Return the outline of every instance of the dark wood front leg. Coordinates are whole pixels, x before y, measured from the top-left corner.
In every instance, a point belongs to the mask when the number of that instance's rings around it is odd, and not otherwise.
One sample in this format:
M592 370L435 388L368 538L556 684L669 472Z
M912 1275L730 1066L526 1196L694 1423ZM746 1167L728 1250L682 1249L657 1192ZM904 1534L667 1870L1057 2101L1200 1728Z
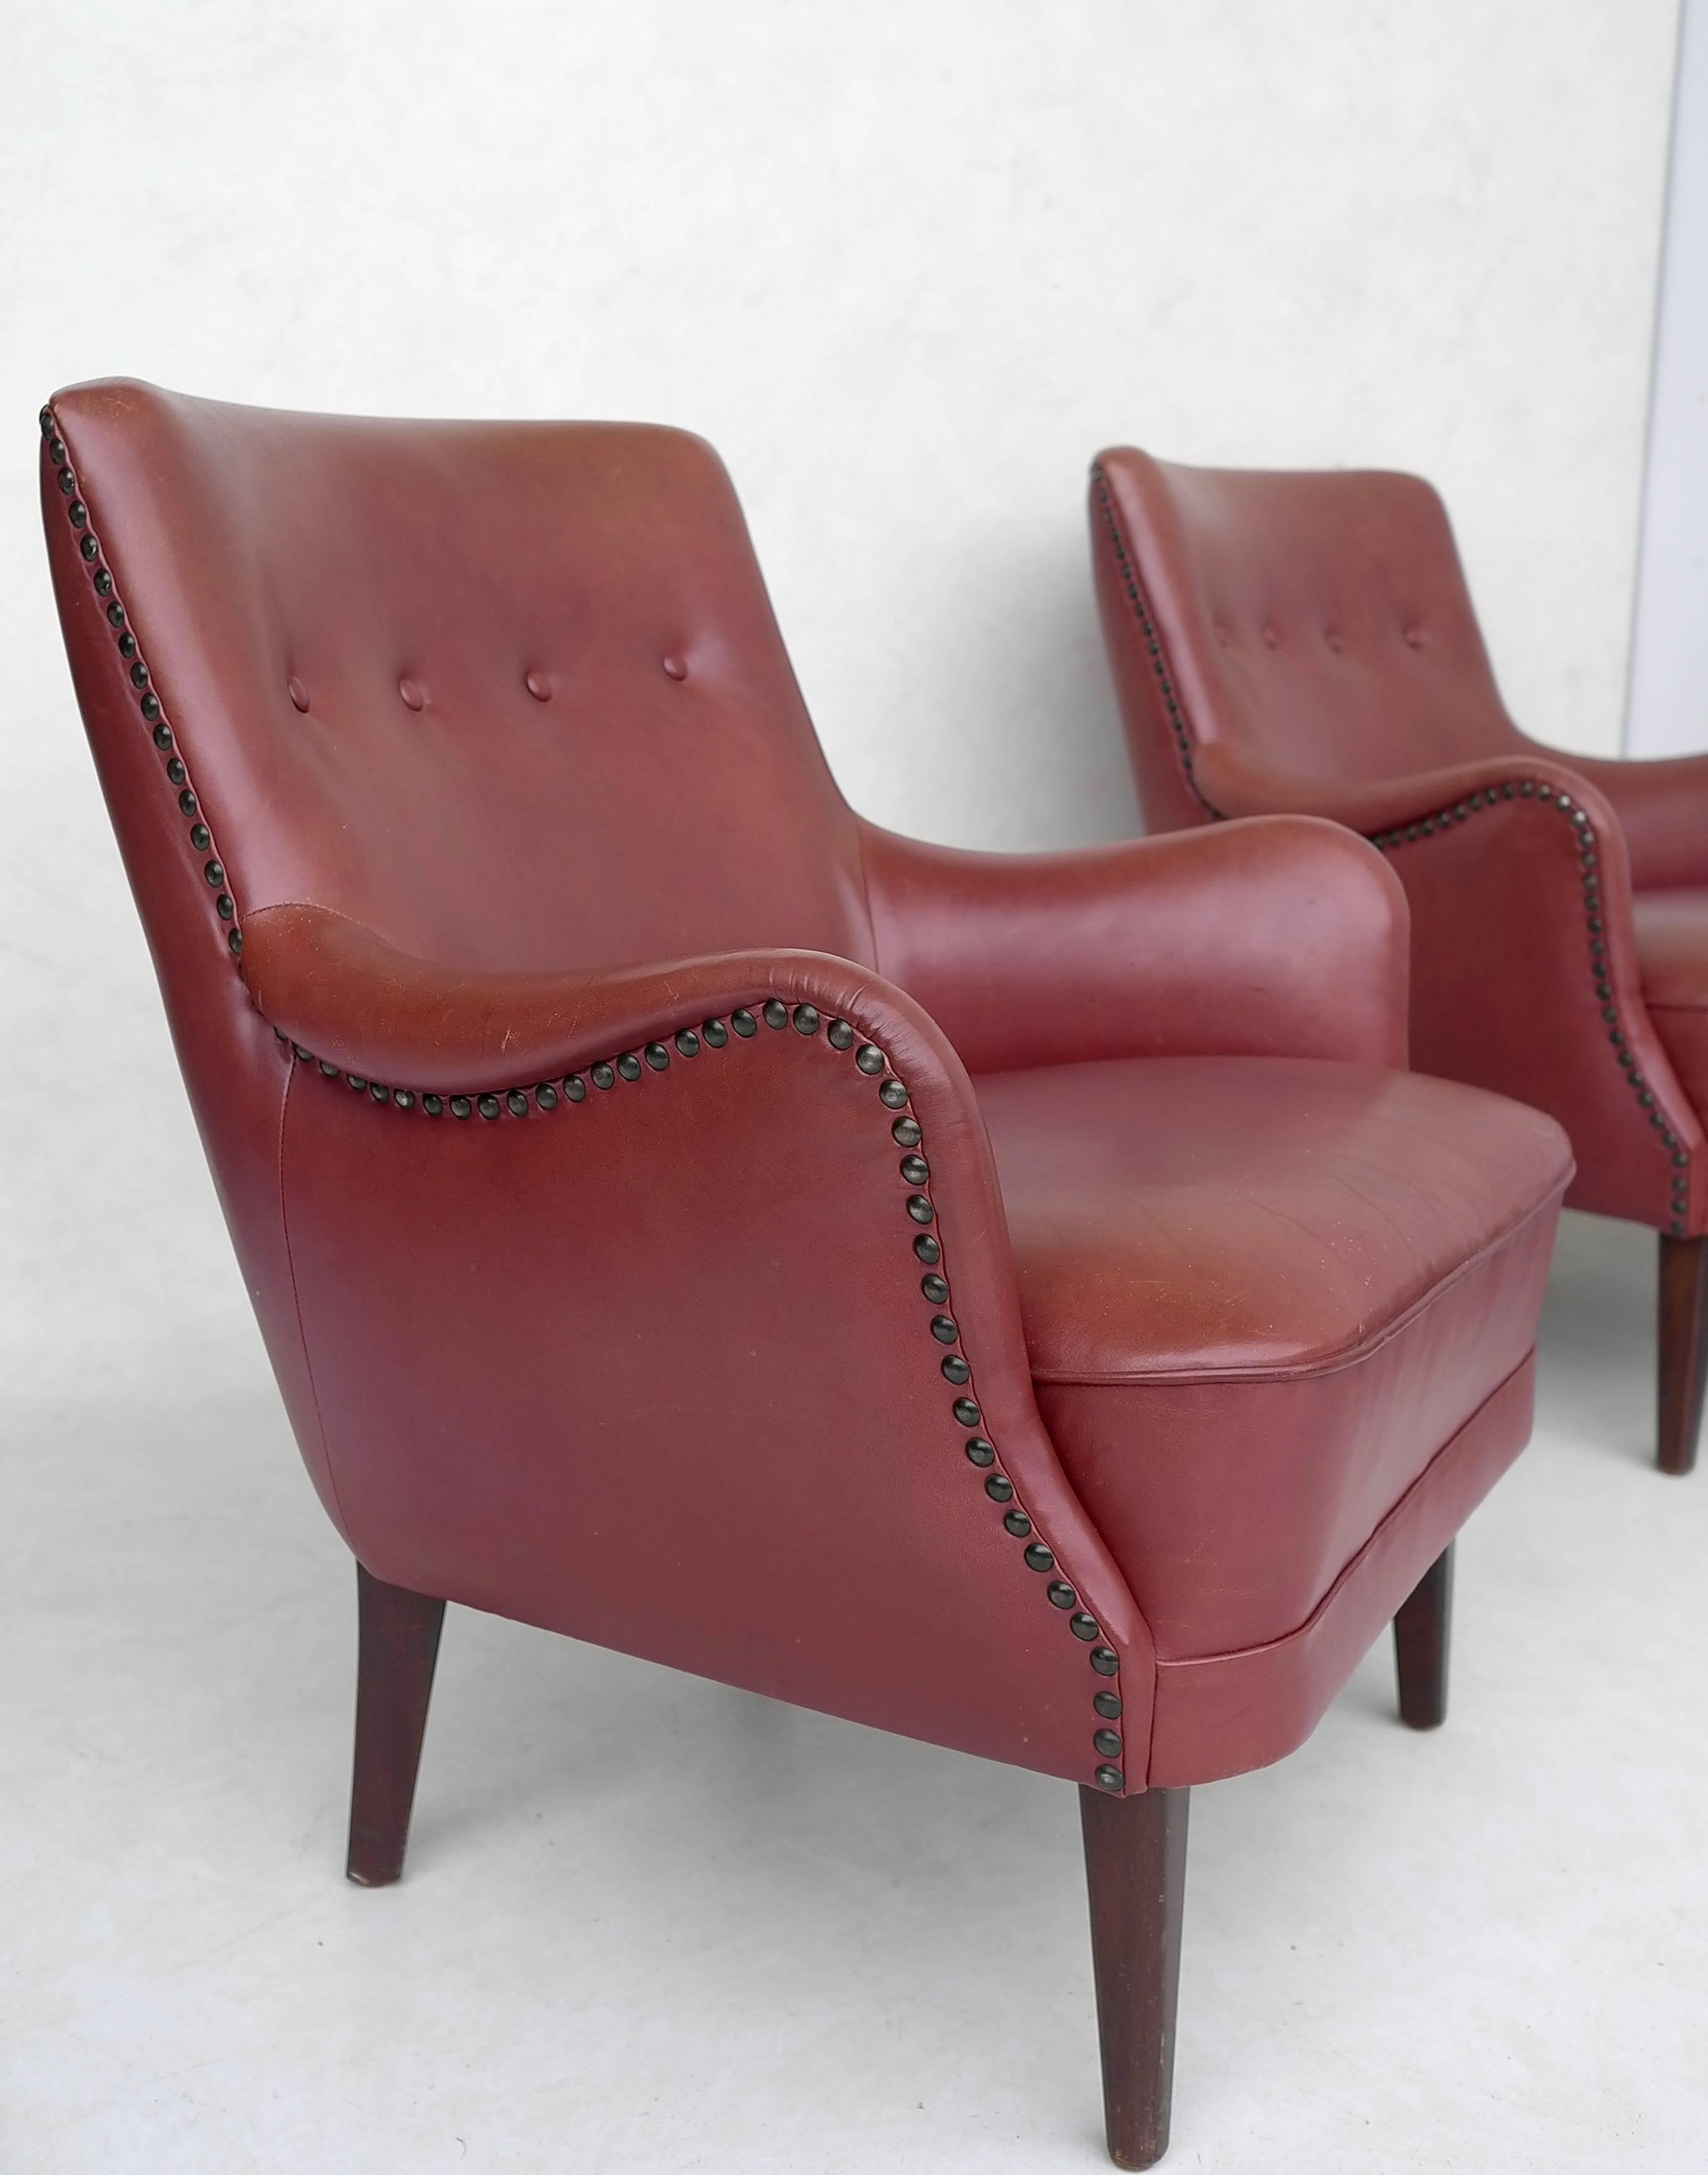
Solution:
M1187 1788L1157 1789L1121 1798L1084 1785L1080 1789L1108 2147L1114 2163L1125 2169L1150 2168L1162 2157L1168 2143L1190 1795Z
M1708 1375L1708 1238L1677 1238L1660 1235L1658 1338L1658 1467L1673 1476L1689 1473L1694 1466Z
M1455 1545L1450 1543L1423 1577L1395 1617L1393 1624L1401 1717L1407 1726L1418 1730L1437 1728L1445 1718Z
M377 1886L394 1883L402 1874L415 1785L446 1603L380 1581L357 1563L359 1648L355 1755L346 1877L361 1885Z

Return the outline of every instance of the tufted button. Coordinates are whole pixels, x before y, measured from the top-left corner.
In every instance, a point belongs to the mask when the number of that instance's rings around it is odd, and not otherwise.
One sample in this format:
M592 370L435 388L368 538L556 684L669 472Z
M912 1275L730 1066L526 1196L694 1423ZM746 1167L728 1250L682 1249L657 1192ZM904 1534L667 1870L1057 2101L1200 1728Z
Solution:
M1332 627L1326 631L1326 640L1329 648L1337 653L1344 648L1344 639L1339 630Z
M1278 633L1273 625L1266 624L1262 630L1262 638L1266 645L1272 649L1278 646Z
M1404 630L1404 639L1408 645L1418 649L1423 646L1423 637L1421 629L1414 626L1407 626Z
M299 713L307 713L310 708L309 692L299 677L293 675L288 680L286 692L292 704Z
M663 670L669 678L679 682L686 680L688 668L685 659L675 653L664 654L661 661Z
M399 691L400 697L407 708L415 712L422 711L426 698L421 687L412 678L404 677L399 681Z
M527 691L535 699L543 702L550 700L552 688L549 678L542 672L534 669L526 674L523 683Z

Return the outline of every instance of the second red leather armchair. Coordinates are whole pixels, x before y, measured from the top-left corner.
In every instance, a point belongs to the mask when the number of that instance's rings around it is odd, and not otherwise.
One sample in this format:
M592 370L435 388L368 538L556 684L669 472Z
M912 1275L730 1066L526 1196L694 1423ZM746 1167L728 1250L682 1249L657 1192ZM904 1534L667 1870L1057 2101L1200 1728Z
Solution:
M1129 447L1098 457L1089 509L1099 609L1147 827L1158 832L1261 813L1309 812L1333 819L1375 842L1405 885L1412 917L1412 1055L1421 1070L1499 1090L1552 1113L1570 1132L1578 1167L1570 1205L1648 1224L1660 1232L1659 1464L1673 1473L1693 1466L1708 1370L1708 756L1646 763L1587 758L1543 747L1519 731L1499 695L1442 502L1425 481L1403 474L1225 471L1165 463Z

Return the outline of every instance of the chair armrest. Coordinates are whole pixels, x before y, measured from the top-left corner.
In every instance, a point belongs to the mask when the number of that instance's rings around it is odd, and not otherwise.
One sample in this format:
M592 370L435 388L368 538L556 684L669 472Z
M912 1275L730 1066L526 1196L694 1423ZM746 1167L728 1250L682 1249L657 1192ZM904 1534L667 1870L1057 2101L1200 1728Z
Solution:
M1643 997L1632 922L1630 871L1623 826L1605 797L1563 759L1542 753L1505 756L1414 777L1339 786L1286 780L1288 793L1372 835L1403 882L1412 914L1412 1055L1415 1066L1504 1093L1549 1112L1571 1135L1578 1171L1568 1199L1573 1206L1645 1222L1680 1236L1701 1231L1708 1210L1701 1127L1660 1042ZM1219 748L1205 782L1213 800L1238 806L1269 793L1276 781Z
M1708 753L1655 760L1606 760L1543 749L1547 760L1567 767L1598 790L1617 814L1624 834L1633 884L1638 890L1708 884Z
M1375 854L1339 828L1317 822L1269 820L1063 854L1011 856L925 846L868 827L864 833L865 868L878 957L886 974L924 1003L974 1073L1115 1057L1202 1054L1301 1055L1402 1066L1407 1061L1407 913L1402 892Z
M1089 1782L1098 1764L1093 1696L1119 1684L1141 1782L1152 1677L1149 1632L1060 1467L1033 1402L1002 1205L982 1122L959 1059L926 1012L866 968L811 952L752 952L591 974L494 975L438 968L333 913L285 905L248 914L242 968L256 1006L293 1047L279 1142L279 1193L297 1306L337 1514L356 1553L378 1576L887 1728ZM1029 1542L1053 1553L1049 1577L1027 1564ZM1071 1608L1050 1606L1051 1579L1072 1582ZM1004 1527L1024 1506L1029 1537Z

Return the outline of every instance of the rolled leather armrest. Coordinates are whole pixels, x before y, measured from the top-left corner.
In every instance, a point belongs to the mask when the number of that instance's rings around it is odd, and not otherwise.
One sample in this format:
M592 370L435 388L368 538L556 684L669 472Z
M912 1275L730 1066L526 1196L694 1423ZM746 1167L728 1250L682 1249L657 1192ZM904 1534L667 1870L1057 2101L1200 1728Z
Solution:
M1285 795L1369 834L1384 851L1407 892L1412 922L1412 1059L1416 1067L1487 1087L1546 1110L1564 1125L1579 1149L1570 1204L1683 1233L1700 1229L1704 1212L1700 1126L1659 1040L1643 997L1631 916L1631 877L1623 827L1604 795L1561 758L1523 751L1415 776L1347 785L1275 778L1217 746L1199 751L1195 765L1214 805L1236 810Z
M377 1576L832 1711L1082 1780L1095 1768L1093 1694L1119 1675L1142 1780L1152 1647L1141 1615L1058 1463L1033 1396L1004 1212L983 1124L957 1056L927 1013L867 968L811 952L755 952L591 974L498 975L440 968L325 910L288 905L250 913L242 966L255 1004L296 1050L278 1135L279 1199L335 1516ZM1071 1583L1093 1631L1076 1633L1015 1535L1021 1525Z
M1282 817L1064 854L1004 855L927 846L867 827L864 855L878 958L885 974L924 1003L973 1073L1110 1058L1170 1055L1284 1055L1402 1066L1407 1062L1407 915L1402 891L1375 852L1332 824Z

